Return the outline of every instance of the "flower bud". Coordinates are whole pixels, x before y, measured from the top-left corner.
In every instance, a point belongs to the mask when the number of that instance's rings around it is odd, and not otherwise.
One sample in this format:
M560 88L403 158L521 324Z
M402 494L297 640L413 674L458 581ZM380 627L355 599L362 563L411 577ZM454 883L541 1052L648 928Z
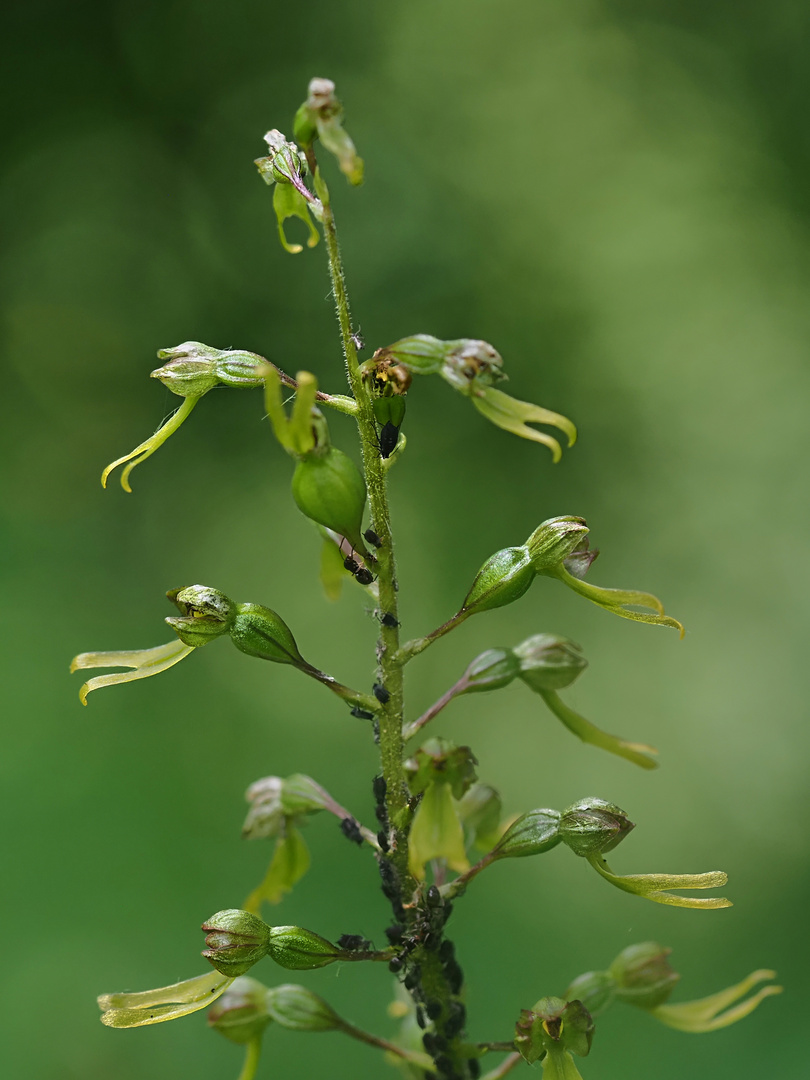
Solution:
M294 926L268 927L268 939L266 950L271 959L284 968L294 970L308 970L322 967L345 957L346 953L319 935L309 930Z
M267 991L266 1004L270 1017L282 1026L292 1030L313 1032L317 1031L340 1030L343 1026L343 1021L324 1000L303 986L292 984L283 984Z
M593 797L580 800L568 807L562 814L560 822L560 837L575 854L584 857L613 850L635 826L618 806L601 799Z
M616 991L614 980L609 972L588 972L579 976L571 983L564 996L568 1000L579 1000L593 1017L602 1013L615 1001Z
M218 590L202 585L195 585L169 591L166 596L182 612L182 617L167 617L165 621L173 628L182 642L193 647L199 647L231 631L234 623L237 608L227 596Z
M276 662L298 666L305 663L298 649L291 631L279 615L270 609L258 604L245 603L236 605L236 613L231 631L231 639L238 649L248 655Z
M330 79L314 78L309 83L307 99L296 113L294 124L294 135L304 148L309 148L317 135L325 148L337 158L340 169L354 186L363 183L364 162L358 155L353 142L342 126L343 109L335 94L335 85Z
M245 1044L261 1036L271 1019L267 1007L268 990L263 984L247 976L241 976L232 983L208 1014L208 1024L231 1041L240 1044Z
M459 746L440 738L433 738L424 743L414 756L405 762L405 770L410 789L415 795L424 792L429 784L435 782L449 784L455 798L460 799L476 779L475 768L477 760L468 746Z
M550 1055L573 1053L583 1057L588 1055L593 1037L594 1027L592 1017L581 1001L575 1000L567 1002L560 998L546 997L537 1002L531 1010L522 1010L516 1029L515 1046L530 1065L546 1053ZM564 1070L560 1075L568 1076Z
M526 542L535 573L544 574L560 565L577 547L589 531L584 519L571 515L549 519L538 526Z
M298 462L292 481L293 498L303 514L312 520L346 538L355 550L363 554L366 550L361 536L363 515L366 499L366 486L362 475L352 459L336 448L330 447L325 454L311 453Z
M400 340L391 345L377 351L373 359L379 363L385 358L391 358L395 363L416 374L427 375L438 373L441 369L447 355L447 343L430 335L418 334Z
M327 794L314 780L302 774L295 774L285 779L277 776L264 777L251 784L244 796L251 805L242 829L242 838L255 839L274 837L284 830L286 822L325 809Z
M513 653L519 663L519 677L534 690L539 691L557 690L569 686L581 673L588 664L579 647L568 639L546 634L539 634L529 638L514 648Z
M554 809L538 808L523 814L506 830L494 848L492 854L496 858L524 857L546 852L556 846L561 841L560 828L561 814Z
M238 388L255 388L263 385L263 380L257 373L258 366L266 362L257 354L239 350L220 350L195 341L189 341L168 349L157 351L158 358L167 361L163 366L152 371L150 376L158 379L169 389L180 396L201 395L220 384Z
M667 1001L680 977L667 961L672 949L662 947L653 941L629 946L623 950L610 966L609 972L615 984L616 997L623 1002L633 1004L645 1009L653 1009Z
M474 783L458 802L457 811L464 828L474 834L476 847L482 850L486 850L494 846L499 839L502 805L500 795L494 788L482 783Z
M527 546L503 549L493 554L480 569L464 601L461 611L468 615L494 609L508 604L520 598L528 589L534 579L535 572Z
M441 376L455 389L469 396L473 394L473 388L488 386L505 377L502 368L502 358L495 348L485 341L474 339L460 339L443 343L445 352L444 362L440 372Z
M270 947L271 928L258 917L246 911L237 909L226 909L215 914L202 925L202 929L207 932L205 942L209 947L202 955L220 972L229 977L243 975L257 962L267 955Z
M464 693L494 690L508 685L520 673L521 665L519 659L511 649L490 649L481 654L470 663L460 681L463 688L460 692Z

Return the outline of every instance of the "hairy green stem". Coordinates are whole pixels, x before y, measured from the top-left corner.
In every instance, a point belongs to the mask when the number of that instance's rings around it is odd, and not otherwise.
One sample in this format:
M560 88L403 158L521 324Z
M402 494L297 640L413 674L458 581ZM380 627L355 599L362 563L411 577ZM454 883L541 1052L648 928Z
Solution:
M399 642L396 571L386 481L386 473L381 456L371 397L361 377L342 262L328 189L320 174L316 171L316 187L323 203L323 222L331 280L349 384L357 406L356 419L358 427L373 528L381 542L377 557L377 584L381 609L393 617L381 626L377 652L379 663L379 682L388 696L378 713L381 766L386 785L386 808L395 833L392 857L402 882L410 881L407 865L407 833L404 827L408 812L408 796L403 767L403 690L402 663L398 658Z

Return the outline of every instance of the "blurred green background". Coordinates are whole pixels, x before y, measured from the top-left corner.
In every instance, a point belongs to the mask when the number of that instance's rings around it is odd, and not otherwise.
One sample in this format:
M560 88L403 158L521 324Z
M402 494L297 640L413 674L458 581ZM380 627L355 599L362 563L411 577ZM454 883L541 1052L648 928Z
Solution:
M291 624L304 654L342 679L369 685L375 624L350 579L337 606L324 602L317 579L318 540L287 494L292 465L272 440L257 393L210 393L182 431L133 476L134 495L98 485L101 467L145 438L178 401L148 376L157 349L189 339L255 350L340 390L340 361L322 248L291 258L276 242L271 195L253 168L268 127L287 129L312 74L335 78L368 173L362 190L332 183L356 317L371 348L415 332L487 338L503 353L513 394L571 415L582 438L555 468L546 451L494 429L439 380L420 381L408 399L408 451L392 475L405 633L424 633L455 611L482 559L556 513L586 515L602 555L589 576L598 584L654 589L688 628L688 637L615 619L550 582L539 582L520 603L469 623L413 663L408 709L416 717L483 648L551 630L581 641L592 667L564 698L606 729L659 746L663 768L651 775L576 742L524 687L460 700L446 711L435 732L474 746L482 778L500 787L508 812L599 794L623 805L639 827L613 860L618 872L728 870L733 910L705 914L650 905L612 890L566 852L502 865L475 883L452 923L468 982L471 1036L506 1039L519 1009L648 937L673 946L681 1000L714 991L758 967L776 967L788 993L736 1027L708 1037L680 1035L631 1010L614 1009L600 1023L586 1078L803 1076L806 989L806 464L810 147L807 124L806 7L800 3L482 0L284 4L33 0L6 12L5 72L10 93L2 169L4 737L3 1025L9 1076L48 1078L236 1077L242 1052L206 1030L203 1015L139 1032L111 1032L97 1023L96 992L155 986L202 972L200 922L217 909L237 905L263 872L270 847L239 842L244 788L260 775L306 771L367 822L373 818L369 732L316 684L217 644L159 678L95 695L82 710L66 664L77 651L145 647L167 641L165 589L200 581L278 609ZM314 819L307 831L314 868L271 919L382 940L387 913L370 858L341 838L334 820ZM395 1075L368 1049L331 1034L309 1037L270 1030L262 1077ZM351 1019L386 1034L390 975L357 964L301 976ZM334 421L335 441L354 453L350 425Z

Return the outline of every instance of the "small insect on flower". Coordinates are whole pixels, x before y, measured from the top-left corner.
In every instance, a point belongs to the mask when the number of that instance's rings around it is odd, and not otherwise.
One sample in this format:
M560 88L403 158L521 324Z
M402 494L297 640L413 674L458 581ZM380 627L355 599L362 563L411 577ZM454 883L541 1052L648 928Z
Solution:
M374 547L378 548L382 547L382 541L378 534L373 529L369 528L363 534L365 540Z
M360 568L359 563L349 554L344 560L343 564L346 570L353 574L356 574Z
M354 575L358 583L365 586L371 584L374 580L373 574L366 567L362 567L356 571Z
M393 629L399 627L400 623L392 613L386 612L379 613L379 620L382 626Z
M357 718L367 720L374 720L374 714L355 705L350 711L351 715Z

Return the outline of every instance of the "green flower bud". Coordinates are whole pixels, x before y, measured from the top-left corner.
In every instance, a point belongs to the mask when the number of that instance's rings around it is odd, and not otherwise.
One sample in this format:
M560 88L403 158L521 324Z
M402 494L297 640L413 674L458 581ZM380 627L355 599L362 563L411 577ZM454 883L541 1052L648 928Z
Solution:
M405 769L410 789L415 795L424 792L430 783L448 783L455 798L460 799L476 779L475 768L477 760L468 746L459 746L440 738L433 738L424 743L414 756L405 762Z
M492 853L494 858L524 857L545 852L555 847L561 840L560 828L561 814L554 809L538 808L523 814L506 830L494 848Z
M535 691L545 691L561 689L572 684L588 664L579 647L568 639L546 634L538 634L527 639L515 648L513 652L519 663L519 677Z
M489 386L505 377L502 368L502 358L495 348L485 341L474 339L459 339L443 343L445 352L444 361L440 374L452 387L470 397L474 392L474 388Z
M255 161L262 177L270 185L275 183L291 185L303 183L302 179L307 170L306 159L295 144L287 140L280 130L272 129L265 134L264 139L268 146L269 156Z
M594 1031L593 1019L580 1000L567 1001L555 997L546 997L537 1002L532 1010L522 1010L516 1029L515 1046L530 1065L547 1053L555 1056L564 1052L586 1057L589 1053Z
M609 972L588 972L579 976L571 983L564 996L568 1000L578 999L582 1003L591 1015L595 1016L603 1012L614 1002L616 995L616 989L614 981Z
M520 661L513 651L508 649L490 649L481 654L473 660L466 670L460 682L464 688L459 691L464 693L494 690L508 685L520 673L521 667Z
M560 837L575 854L584 857L613 850L635 826L618 806L601 799L593 797L580 800L568 807L562 814L560 822Z
M247 976L241 976L235 980L220 998L218 1002L208 1013L208 1024L231 1041L240 1044L245 1044L260 1037L271 1020L267 1007L268 990L263 984Z
M534 579L536 573L527 547L523 546L503 549L493 554L480 569L462 605L461 612L469 615L497 608L508 604L520 598L528 589Z
M268 608L257 604L245 603L236 605L236 613L231 631L231 639L238 649L248 655L276 662L299 666L305 664L290 629L277 613Z
M319 1031L339 1030L344 1026L342 1020L324 1000L303 986L292 984L283 984L267 991L266 1004L270 1017L282 1026L291 1030L312 1032Z
M257 354L239 350L220 350L195 341L189 341L172 348L157 351L158 358L168 362L151 372L151 377L159 379L172 392L184 397L192 395L200 396L219 384L240 388L255 388L263 385L263 380L257 373L258 366L266 362Z
M220 591L203 585L195 585L169 591L166 596L182 612L182 617L167 617L165 621L173 628L182 642L193 647L198 647L232 631L237 609L231 600Z
M539 574L545 574L557 567L575 550L589 531L584 519L571 515L549 519L541 524L531 535L526 543L535 572Z
M294 970L306 970L319 968L346 957L346 953L319 935L309 930L294 926L279 926L268 929L268 941L266 950L271 959L284 968Z
M446 343L430 335L418 334L400 340L376 352L373 361L380 361L388 357L414 374L427 375L439 373L448 354Z
M476 846L481 850L487 850L493 847L499 839L502 805L500 795L494 788L482 783L474 783L458 802L457 811L464 828L473 834Z
M302 774L295 774L286 779L276 776L264 777L251 784L245 794L246 801L251 805L242 830L242 838L253 839L274 837L283 831L288 821L323 810L326 806L326 793L314 780Z
M354 549L364 554L366 550L361 537L362 521L366 498L365 482L358 468L348 456L333 446L323 454L312 453L303 458L296 467L292 482L292 496L303 515L346 538Z
M362 184L364 163L358 155L352 140L342 126L343 109L335 94L335 85L330 79L314 78L309 83L307 99L297 112L294 123L295 138L307 149L311 146L316 134L325 148L337 158L340 169L353 185Z
M216 970L229 977L243 975L269 952L272 929L258 917L246 911L237 909L226 909L215 914L202 925L202 929L207 932L205 943L210 947L202 954Z
M672 949L662 947L653 941L630 946L621 952L611 964L609 971L615 985L616 997L623 1002L633 1004L645 1009L653 1009L667 1001L681 976L667 962Z

